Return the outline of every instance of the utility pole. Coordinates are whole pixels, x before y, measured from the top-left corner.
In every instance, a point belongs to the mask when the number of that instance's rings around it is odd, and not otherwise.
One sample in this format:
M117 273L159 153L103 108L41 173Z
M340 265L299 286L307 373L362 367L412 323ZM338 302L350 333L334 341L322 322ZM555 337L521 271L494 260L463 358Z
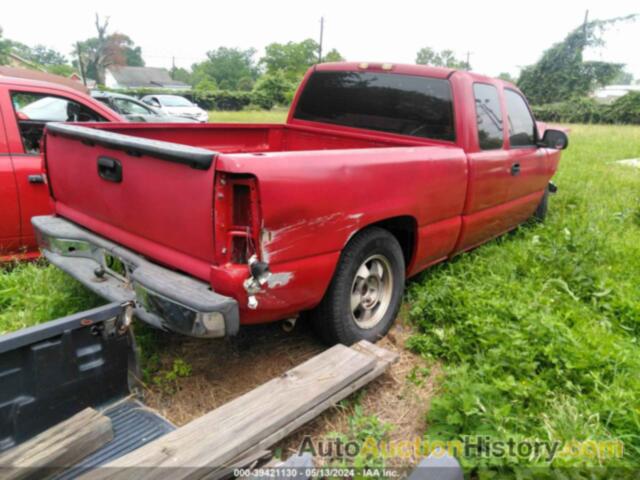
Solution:
M172 62L171 77L174 81L175 79L174 77L176 68L175 61L175 56L172 56Z
M589 11L588 8L585 12L584 20L583 25L583 33L584 41L586 44L587 38L587 28Z
M470 57L473 52L467 51L466 54L466 70L470 70Z
M86 72L84 66L84 62L83 62L81 49L80 42L77 42L76 45L77 50L78 62L82 79L83 83L86 88L87 85L86 76Z
M318 63L322 63L322 53L323 39L324 21L324 17L321 17L320 22L320 36L319 40L318 59Z

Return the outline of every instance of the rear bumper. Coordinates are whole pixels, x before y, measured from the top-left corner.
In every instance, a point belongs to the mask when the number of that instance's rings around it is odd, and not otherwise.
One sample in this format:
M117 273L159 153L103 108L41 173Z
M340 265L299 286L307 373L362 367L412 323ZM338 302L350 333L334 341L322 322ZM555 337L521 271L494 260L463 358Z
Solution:
M63 218L54 216L40 216L31 218L41 250L49 261L75 278L91 290L110 301L133 302L136 315L142 320L159 328L195 337L222 337L236 334L239 328L239 311L237 302L233 298L221 295L211 290L207 284L150 262L143 257L108 240L92 233ZM115 269L114 259L118 265Z

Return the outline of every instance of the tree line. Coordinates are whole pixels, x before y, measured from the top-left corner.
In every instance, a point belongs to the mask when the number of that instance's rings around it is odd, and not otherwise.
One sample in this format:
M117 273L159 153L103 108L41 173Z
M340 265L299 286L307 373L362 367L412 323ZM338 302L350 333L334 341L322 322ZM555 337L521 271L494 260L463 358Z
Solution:
M344 60L342 56L335 48L319 59L320 44L310 38L299 42L273 43L267 45L263 56L256 58L257 52L254 48L244 49L222 46L207 52L205 60L192 64L190 69L174 67L169 71L173 79L191 85L195 94L202 96L216 92L252 92L265 101L263 105L285 104L290 101L299 82L307 69L320 60L327 62ZM612 83L631 83L634 77L624 70L624 64L599 61L585 61L582 54L586 48L603 44L602 34L609 26L637 19L636 14L612 19L587 22L571 31L564 40L553 45L542 53L539 61L522 69L518 79L502 72L499 77L517 84L533 104L540 105L587 97L595 88ZM96 35L73 44L70 59L61 53L42 45L32 47L4 38L0 26L0 64L7 63L9 51L30 62L49 72L67 76L76 71L104 86L105 69L113 65L144 66L141 48L126 34L109 31L109 17L102 19L96 14L95 21ZM415 63L470 70L469 59L460 59L449 49L438 51L425 46L416 53Z

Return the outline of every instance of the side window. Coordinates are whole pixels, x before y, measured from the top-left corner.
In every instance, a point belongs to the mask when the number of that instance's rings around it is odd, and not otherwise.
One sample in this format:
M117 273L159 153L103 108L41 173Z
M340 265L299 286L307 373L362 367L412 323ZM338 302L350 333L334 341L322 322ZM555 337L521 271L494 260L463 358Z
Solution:
M146 108L134 102L127 99L115 98L114 101L120 112L125 115L149 115L151 112Z
M477 83L473 86L475 101L477 125L479 140L479 145L482 150L500 149L503 145L503 124L502 113L497 88L487 84Z
M25 153L40 154L40 144L45 124L51 121L62 122L83 122L106 121L103 117L81 104L67 98L39 93L23 92L12 92L11 97Z
M508 115L509 129L509 136L511 147L535 146L535 123L525 101L521 95L512 90L505 89L505 98Z

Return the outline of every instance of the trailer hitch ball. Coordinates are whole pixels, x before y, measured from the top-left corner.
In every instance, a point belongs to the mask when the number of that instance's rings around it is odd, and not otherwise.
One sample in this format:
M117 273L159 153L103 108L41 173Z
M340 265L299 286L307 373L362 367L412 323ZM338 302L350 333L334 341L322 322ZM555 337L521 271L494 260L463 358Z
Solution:
M263 286L267 285L268 281L271 276L268 263L259 260L255 254L249 258L248 263L250 275L244 282L243 285L248 295L247 302L247 307L252 310L257 309L258 305L256 294L261 291Z
M253 310L257 309L258 305L258 301L255 295L250 295L248 296L247 307L252 310Z

